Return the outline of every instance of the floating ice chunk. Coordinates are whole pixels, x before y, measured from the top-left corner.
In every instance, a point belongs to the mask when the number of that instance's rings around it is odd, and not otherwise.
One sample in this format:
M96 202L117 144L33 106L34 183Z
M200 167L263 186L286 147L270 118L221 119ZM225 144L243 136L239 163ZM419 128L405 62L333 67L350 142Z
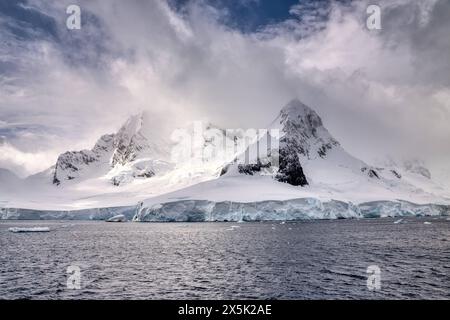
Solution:
M47 227L12 227L8 229L11 232L17 233L26 232L48 232L51 230Z
M236 229L241 227L240 226L232 225L233 226L229 226L231 227L225 230L232 231Z
M125 222L127 221L126 217L122 214L121 214L114 216L106 220L108 222Z
M394 224L398 224L402 222L404 220L402 219L398 219L400 220L396 220L394 223Z
M67 228L75 226L75 224L64 224L60 227L63 228Z
M426 225L431 225L433 223L429 222L427 222L427 221L423 223Z

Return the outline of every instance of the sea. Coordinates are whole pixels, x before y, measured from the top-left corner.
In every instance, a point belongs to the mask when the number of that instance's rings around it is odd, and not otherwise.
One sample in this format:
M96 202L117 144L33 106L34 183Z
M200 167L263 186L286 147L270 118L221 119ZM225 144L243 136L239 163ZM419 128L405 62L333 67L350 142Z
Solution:
M318 220L287 222L217 223L147 223L137 222L111 223L99 221L0 221L0 299L223 299L346 299L450 299L450 219L445 217L411 217L399 219ZM14 227L48 227L51 231L16 233L8 230Z

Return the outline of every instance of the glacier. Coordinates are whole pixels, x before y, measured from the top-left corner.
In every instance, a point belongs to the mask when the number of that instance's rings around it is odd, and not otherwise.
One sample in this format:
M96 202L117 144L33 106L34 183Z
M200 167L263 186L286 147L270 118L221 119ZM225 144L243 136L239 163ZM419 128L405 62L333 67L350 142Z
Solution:
M127 220L137 222L241 222L264 221L288 221L311 220L317 219L322 220L362 218L374 218L420 216L450 216L450 205L436 204L417 204L403 200L393 201L374 201L357 204L350 202L335 200L324 201L316 198L301 198L286 200L271 200L247 202L196 200L181 200L144 206L140 203L136 206L117 207L76 210L38 210L14 208L0 209L0 220L93 220L106 221L119 216Z
M132 221L149 222L210 222L217 221L222 222L229 221L240 222L263 221L290 221L320 219L376 218L412 216L450 216L450 206L433 204L416 204L405 201L376 201L358 204L334 200L324 201L313 198L303 198L280 201L258 201L249 203L225 201L217 202L205 200L182 200L157 204L139 209Z
M123 207L112 207L98 208L75 210L40 210L17 208L0 208L0 220L106 220L122 214L127 220L131 220L136 213L136 206L125 206Z

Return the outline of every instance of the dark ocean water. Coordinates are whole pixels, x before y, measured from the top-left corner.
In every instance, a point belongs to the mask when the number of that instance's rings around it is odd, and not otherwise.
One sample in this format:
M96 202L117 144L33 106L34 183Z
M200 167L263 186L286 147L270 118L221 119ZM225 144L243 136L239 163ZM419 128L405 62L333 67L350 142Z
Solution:
M337 299L450 299L450 221L445 218L409 218L395 225L393 219L317 221L289 223L123 223L56 221L0 221L0 299L28 298L33 299ZM381 270L381 290L370 291L367 286L367 268L376 264ZM67 269L70 265L80 267L80 289L67 289ZM11 233L8 227L48 226L52 230L48 233Z

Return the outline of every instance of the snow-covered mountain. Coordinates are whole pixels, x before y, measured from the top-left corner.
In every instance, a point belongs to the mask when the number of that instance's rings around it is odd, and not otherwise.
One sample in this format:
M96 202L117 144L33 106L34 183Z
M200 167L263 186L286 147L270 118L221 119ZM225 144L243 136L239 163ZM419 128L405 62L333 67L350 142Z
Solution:
M22 180L0 170L0 206L27 209L26 216L48 212L42 217L77 217L76 213L67 214L68 210L83 210L79 217L108 217L108 207L112 213L137 212L135 220L196 220L277 219L354 217L393 214L443 213L450 203L449 191L434 183L423 164L412 162L399 166L394 163L384 166L372 166L348 153L326 128L318 114L299 100L293 100L284 107L265 132L243 149L235 148L247 138L239 133L231 134L211 124L193 123L174 132L169 138L152 131L145 114L134 115L114 134L103 135L90 150L72 151L61 154L55 165L45 171ZM5 181L12 181L20 188L5 188ZM236 153L220 149L222 145L232 146ZM49 210L62 213L48 215ZM125 205L126 209L116 209Z
M400 169L412 173L417 174L429 179L433 179L430 170L426 166L424 160L417 158L406 158L394 159L389 156L380 158L375 158L373 161L377 167L389 168L394 169Z
M274 169L271 156L278 151L269 147L268 157L253 159L247 155L259 154L254 151L268 148L268 133L250 146L246 152L224 167L220 178L146 200L142 203L136 220L162 220L169 215L169 220L183 220L194 212L205 220L222 218L235 219L250 210L254 215L247 216L248 220L259 219L262 215L270 219L283 216L283 212L290 212L290 218L295 217L295 211L302 216L308 211L311 218L320 218L344 216L361 216L361 209L372 214L372 208L377 207L381 215L423 212L423 206L414 207L413 203L422 205L435 204L450 204L449 192L433 182L428 176L425 168L417 169L417 165L400 168L394 167L373 167L349 154L329 132L316 112L298 100L293 100L285 106L269 128L279 130L279 142L274 144L279 146L279 165ZM249 159L251 163L241 164L244 158ZM441 212L440 208L429 212Z
M324 126L321 119L315 111L305 105L296 98L288 104L281 110L279 116L270 124L270 129L278 129L280 133L279 144L279 150L271 149L269 153L279 152L279 164L274 172L275 180L301 186L312 185L325 185L332 188L358 181L364 181L371 180L377 182L388 180L400 180L401 176L395 169L375 168L349 154L329 132ZM236 172L247 174L256 174L261 173L261 168L253 163L260 163L262 167L269 167L273 165L268 158L259 158L246 165L237 165L232 163L225 170L228 174L236 174ZM248 153L253 154L258 154L254 149L267 148L267 137L263 136L259 141L250 146ZM237 166L237 170L232 169ZM267 171L262 171L266 175Z
M150 178L167 167L168 150L165 149L162 142L157 143L145 137L142 131L144 122L144 113L129 118L116 134L107 134L102 136L91 150L74 151L70 151L60 155L55 165L51 170L53 171L53 184L58 185L64 184L72 180L81 180L96 177L107 176L112 184L117 185L128 182L134 178Z
M210 155L212 151L222 150L217 145L224 141L230 144L236 143L241 138L237 135L228 136L225 131L211 124L196 122L174 131L171 137L152 130L152 123L145 114L139 114L129 118L116 133L101 136L92 149L66 152L60 155L53 166L44 171L19 181L20 191L16 192L9 188L0 194L0 200L12 207L45 210L74 210L113 206L129 206L151 196L165 193L218 177L224 163L231 161L234 155L220 154ZM6 181L6 174L4 180L0 174L0 181Z
M19 186L21 185L22 181L20 178L11 171L6 169L0 168L0 190L4 190L13 188L14 189Z

